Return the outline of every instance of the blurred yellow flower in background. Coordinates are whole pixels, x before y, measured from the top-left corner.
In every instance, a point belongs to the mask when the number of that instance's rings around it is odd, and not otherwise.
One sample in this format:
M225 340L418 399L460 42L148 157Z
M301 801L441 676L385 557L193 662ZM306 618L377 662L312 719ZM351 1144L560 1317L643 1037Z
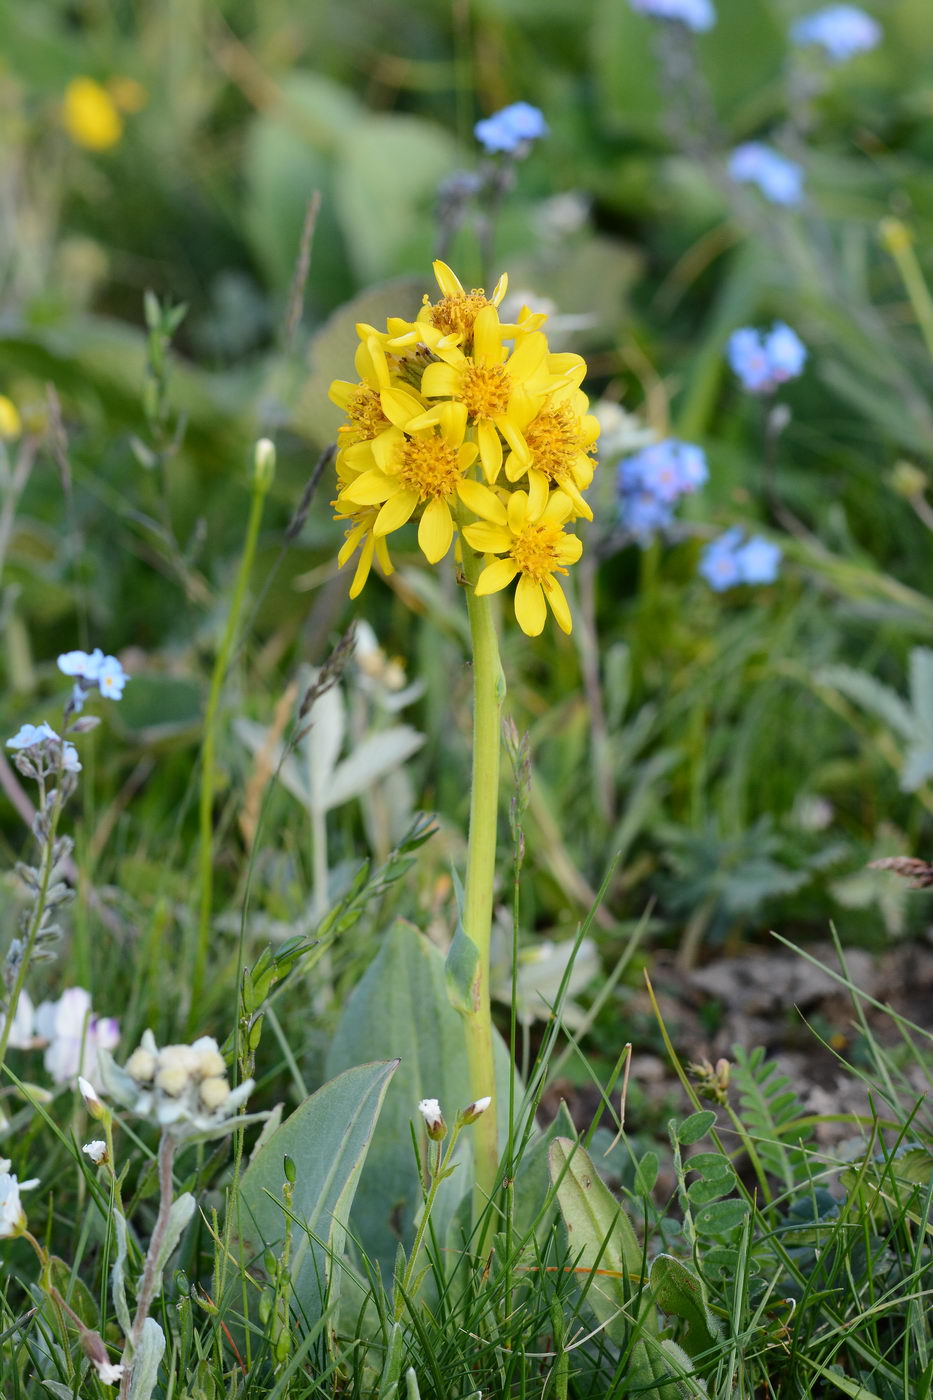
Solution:
M81 76L71 80L66 88L62 109L62 123L66 132L76 144L93 151L105 151L119 143L123 133L123 123L114 98L108 90L90 77Z
M18 436L22 430L22 425L20 415L14 403L6 395L0 395L0 439L12 439Z

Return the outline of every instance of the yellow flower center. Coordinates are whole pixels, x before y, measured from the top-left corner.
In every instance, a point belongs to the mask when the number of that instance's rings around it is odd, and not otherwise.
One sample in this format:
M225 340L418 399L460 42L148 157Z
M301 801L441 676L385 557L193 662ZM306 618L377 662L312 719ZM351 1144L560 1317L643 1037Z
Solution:
M445 334L458 334L466 342L472 339L474 323L477 315L481 309L492 304L487 299L483 289L473 289L468 293L464 292L444 297L432 305L426 295L424 304L430 307L430 322Z
M365 384L360 384L355 394L351 399L346 409L347 415L363 439L372 439L388 426L389 421L383 412L378 392Z
M511 394L511 380L504 365L488 366L468 366L463 372L459 397L466 407L469 417L474 420L491 419L507 413Z
M526 524L516 537L510 551L512 559L522 573L541 583L552 573L566 574L568 570L560 565L558 551L563 535L563 527L558 524L542 521Z
M417 491L421 499L446 498L452 494L463 477L457 449L451 446L439 435L408 439L401 451L399 478L404 488Z
M541 410L524 430L525 439L533 455L534 466L543 472L552 480L558 480L569 472L582 447L578 420L569 405L562 404L555 407Z

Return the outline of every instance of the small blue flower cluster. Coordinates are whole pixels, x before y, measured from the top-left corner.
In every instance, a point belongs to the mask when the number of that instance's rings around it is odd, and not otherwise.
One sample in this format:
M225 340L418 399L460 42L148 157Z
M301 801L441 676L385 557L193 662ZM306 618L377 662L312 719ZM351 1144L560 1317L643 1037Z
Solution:
M770 332L764 333L750 327L740 328L729 337L726 358L745 389L753 393L770 394L781 384L800 375L807 357L806 348L794 331L783 322L776 322Z
M743 531L738 527L733 527L708 545L704 551L699 567L699 573L716 592L723 592L739 584L767 584L776 581L782 552L778 546L760 536L752 536L745 542Z
M637 12L668 20L679 21L695 32L703 32L712 28L716 20L716 13L711 0L631 0L632 8Z
M475 124L474 133L487 152L517 154L535 140L548 136L549 129L541 111L527 102L521 101L512 104Z
M79 714L90 691L97 688L105 698L119 700L129 678L116 657L109 655L105 656L99 647L90 653L78 650L59 655L57 662L59 671L75 680L70 707Z
M786 206L799 205L803 199L803 167L781 155L776 149L763 142L752 141L741 144L733 150L729 159L729 173L734 182L754 184L771 203Z
M882 39L882 28L872 17L854 5L836 4L800 19L792 28L791 37L798 45L820 47L831 62L841 63L858 54L874 49Z
M49 744L62 747L62 767L65 772L77 773L82 770L76 747L71 742L64 742L48 723L44 722L39 725L24 723L13 737L6 741L6 746L15 751L22 751L42 748L46 749Z
M705 455L700 447L671 438L644 448L620 462L618 468L618 485L620 501L620 522L624 530L643 545L648 543L655 533L669 528L673 519L673 509L682 496L695 491L709 479Z

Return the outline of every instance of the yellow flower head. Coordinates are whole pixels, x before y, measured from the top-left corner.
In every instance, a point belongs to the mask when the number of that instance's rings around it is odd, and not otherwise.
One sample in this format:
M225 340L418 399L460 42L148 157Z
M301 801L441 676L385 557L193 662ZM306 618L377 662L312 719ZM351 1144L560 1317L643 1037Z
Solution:
M89 150L102 151L109 149L120 141L123 130L122 120L113 98L107 89L89 77L77 77L70 82L65 91L62 114L64 128L73 141Z
M572 500L561 491L539 492L536 500L526 491L512 492L506 505L492 492L487 490L483 499L476 493L473 498L474 510L485 516L478 524L464 527L463 534L467 544L479 552L505 556L487 564L476 585L477 597L505 589L518 574L514 605L517 621L527 635L535 636L542 632L549 604L559 627L568 634L571 630L571 616L565 595L554 574L566 575L569 566L578 560L582 552L582 541L576 536L567 534L564 527L573 510Z
M583 543L565 528L573 519L593 517L583 494L592 481L598 424L580 387L587 369L580 355L552 353L542 328L546 317L523 310L514 325L501 323L498 311L507 286L504 275L489 298L482 289L466 290L450 268L439 262L433 265L442 296L434 303L427 299L414 322L389 317L385 331L358 324L357 381L334 380L329 395L348 417L339 431L337 516L348 528L337 562L342 566L360 548L351 596L359 594L375 558L386 573L392 572L385 540L410 521L418 522L418 544L430 564L445 558L458 529L466 546L490 557L476 583L477 596L498 591L517 579L514 608L520 625L529 636L541 632L549 606L562 630L571 631L570 611L557 577L579 558Z

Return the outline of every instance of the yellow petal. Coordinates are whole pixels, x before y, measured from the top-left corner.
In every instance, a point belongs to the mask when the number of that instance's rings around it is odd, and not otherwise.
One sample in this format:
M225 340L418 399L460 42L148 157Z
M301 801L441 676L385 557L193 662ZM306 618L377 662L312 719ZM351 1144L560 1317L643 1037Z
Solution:
M568 496L562 490L555 490L551 494L541 518L551 523L562 523L572 514L573 504Z
M460 389L461 379L461 373L449 364L438 361L430 364L424 370L421 386L421 391L425 398L450 397L456 396Z
M381 504L398 491L398 480L374 468L364 473L344 489L338 499L362 506Z
M516 491L510 495L508 502L508 520L509 528L518 535L526 523L529 513L529 499L527 493L523 491Z
M541 331L534 331L523 338L508 360L508 371L513 380L520 382L530 379L545 361L548 353L547 339Z
M485 485L472 479L468 478L460 482L457 489L459 497L471 511L482 519L500 526L507 525L507 512L497 495Z
M563 480L561 489L572 501L576 515L592 521L593 517L592 509L573 482L568 478Z
M494 306L499 307L506 294L508 286L508 273L503 273L500 277L489 300L493 303Z
M461 471L466 471L476 459L478 449L476 444L472 442L466 442L461 445L458 450L458 465Z
M380 395L380 401L383 412L390 422L400 429L406 429L412 420L424 412L424 405L415 395L401 388L393 387L383 389Z
M362 590L370 572L374 550L374 541L371 534L365 542L349 592L349 596L352 600L357 597Z
M402 490L388 499L378 514L374 526L374 535L384 536L403 526L410 518L418 504L418 493L411 490Z
M445 402L439 406L439 422L442 436L450 447L459 447L463 441L466 430L467 420L467 413L466 406L459 402Z
M475 596L484 596L501 590L509 585L519 569L510 558L496 560L485 567L480 575L475 587Z
M384 574L388 576L394 572L394 568L389 555L387 540L383 537L375 538L375 556Z
M358 384L340 380L333 380L328 389L328 398L345 412L348 405L359 390Z
M446 263L437 259L433 264L433 270L439 287L443 295L451 297L464 293L464 289L456 275Z
M526 468L532 462L532 455L527 443L517 423L510 413L496 418L496 424L509 446Z
M485 522L481 522L476 524L464 527L462 531L464 539L477 553L499 553L509 550L513 542L513 537L507 528Z
M478 422L477 429L477 436L480 458L487 481L491 484L496 480L502 463L503 455L502 443L497 429L494 423L488 420Z
M527 636L538 636L543 629L547 611L544 596L541 585L526 575L522 575L516 587L514 604L516 617L520 626Z
M570 634L572 627L572 618L567 600L559 583L551 576L543 583L543 590L558 625L565 634Z
M453 523L449 509L444 499L434 498L426 507L418 528L418 542L428 562L433 564L439 562L448 552L453 536Z
M528 473L528 488L529 514L532 519L536 519L541 516L546 506L549 492L549 484L548 479L543 472L531 468Z
M497 311L494 306L488 305L481 308L474 321L473 334L474 360L481 365L495 365L501 363L505 357L502 341L502 333Z
M393 426L380 433L370 444L373 456L378 467L383 471L390 470L395 467L399 449L404 445L404 437L401 431Z
M565 535L558 543L556 549L557 556L561 565L568 566L577 562L583 553L583 541L576 535Z
M360 523L349 531L345 540L338 553L338 567L343 567L355 551L366 532L367 528L364 523Z

